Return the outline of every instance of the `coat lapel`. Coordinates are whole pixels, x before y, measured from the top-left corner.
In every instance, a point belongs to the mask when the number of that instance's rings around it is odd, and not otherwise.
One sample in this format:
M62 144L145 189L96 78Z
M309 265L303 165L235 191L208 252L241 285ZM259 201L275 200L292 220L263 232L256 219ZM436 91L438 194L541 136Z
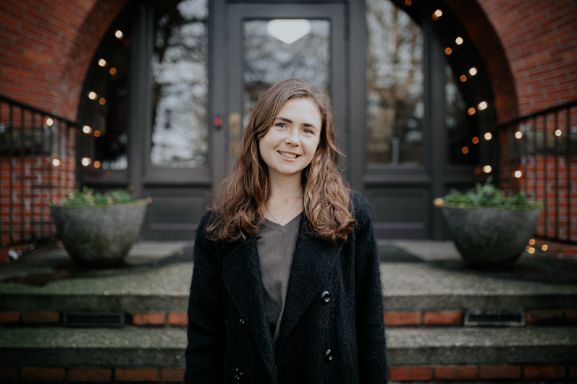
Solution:
M224 283L230 297L239 312L250 328L257 346L272 382L276 382L275 366L270 331L266 321L263 291L255 237L249 239L235 248L223 258L223 271Z
M328 285L328 281L331 277L334 266L343 242L334 243L317 238L307 230L308 223L303 214L300 224L298 237L292 264L284 311L282 319L280 333L276 344L281 345L310 304L315 300L321 300L321 293Z

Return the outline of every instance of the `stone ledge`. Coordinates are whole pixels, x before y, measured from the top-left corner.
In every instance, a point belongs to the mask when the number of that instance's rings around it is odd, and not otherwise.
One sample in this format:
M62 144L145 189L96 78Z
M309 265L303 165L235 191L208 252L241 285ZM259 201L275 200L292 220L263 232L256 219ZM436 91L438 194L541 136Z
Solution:
M0 328L0 366L7 367L21 366L86 368L93 367L182 367L184 363L184 349L186 345L186 330L181 328L153 328L129 327L122 329L88 329L45 327L41 328ZM425 329L407 328L403 329L395 328L387 330L388 359L391 366L474 365L577 365L577 333L574 328L564 327L520 328L484 328L468 329L450 327Z

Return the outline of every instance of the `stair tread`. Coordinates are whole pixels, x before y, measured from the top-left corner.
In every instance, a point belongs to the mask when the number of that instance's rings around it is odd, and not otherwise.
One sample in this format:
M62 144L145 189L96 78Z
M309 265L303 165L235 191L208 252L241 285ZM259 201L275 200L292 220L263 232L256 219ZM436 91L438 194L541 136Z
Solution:
M41 364L46 367L51 365L84 366L105 365L126 366L141 365L174 367L183 365L183 352L186 345L186 330L182 328L156 328L128 327L120 329L36 327L32 328L0 328L0 365L8 366L26 361L26 365ZM395 328L386 330L389 363L393 365L502 364L556 363L577 363L577 332L571 327L528 328Z

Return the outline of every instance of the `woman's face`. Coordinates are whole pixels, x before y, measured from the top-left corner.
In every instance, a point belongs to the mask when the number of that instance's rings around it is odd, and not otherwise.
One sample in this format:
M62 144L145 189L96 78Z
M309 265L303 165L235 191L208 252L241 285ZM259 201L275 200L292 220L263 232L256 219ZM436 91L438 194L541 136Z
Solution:
M281 109L268 131L259 141L259 153L268 167L269 176L288 176L299 175L311 162L320 142L322 120L319 108L310 98L295 98L289 100Z

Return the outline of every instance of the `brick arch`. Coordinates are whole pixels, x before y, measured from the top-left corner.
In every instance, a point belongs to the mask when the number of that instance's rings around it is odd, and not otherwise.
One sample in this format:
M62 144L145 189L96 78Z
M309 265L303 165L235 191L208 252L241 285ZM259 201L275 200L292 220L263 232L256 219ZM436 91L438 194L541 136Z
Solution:
M80 100L83 83L87 72L91 64L91 60L108 28L122 9L128 0L97 0L78 29L77 33L68 53L68 60L65 67L63 79L60 90L62 103L67 106L67 110L62 112L75 119Z
M469 1L464 2L460 0L448 0L447 2L455 14L462 22L463 27L465 28L480 54L483 59L483 63L494 94L494 103L498 122L506 121L519 115L516 83L505 49L502 44L501 40L481 6L477 2Z
M11 0L3 0L0 9L0 31L4 37L0 41L0 49L3 53L0 62L0 94L4 95L53 113L59 114L72 119L76 118L76 112L83 81L91 59L105 31L127 1L107 0L90 0L67 2L56 2L48 0L29 1Z

